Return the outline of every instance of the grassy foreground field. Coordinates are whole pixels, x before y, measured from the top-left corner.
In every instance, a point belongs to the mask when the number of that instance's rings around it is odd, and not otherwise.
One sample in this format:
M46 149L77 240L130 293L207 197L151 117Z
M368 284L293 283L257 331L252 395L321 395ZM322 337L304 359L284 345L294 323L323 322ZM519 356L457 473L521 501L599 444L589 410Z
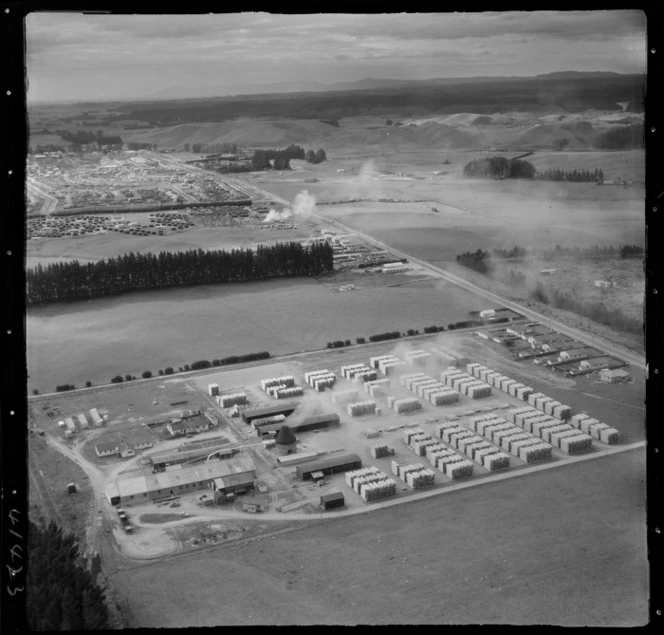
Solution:
M272 624L547 624L571 626L637 626L647 622L647 562L645 528L645 451L641 449L489 485L343 520L317 522L301 530L130 569L118 570L112 580L132 614L135 627L169 627Z
M483 309L482 300L452 285L434 280L399 286L363 286L361 276L354 291L333 293L326 284L308 279L207 286L142 293L84 303L62 304L31 308L27 317L29 391L51 392L58 384L71 383L81 388L88 379L94 384L107 383L114 375L131 373L139 377L142 370L151 370L155 376L160 368L184 366L200 359L210 359L267 350L273 355L322 348L331 340L354 339L390 330L420 329L431 324L442 325L468 318L468 311ZM397 278L389 278L385 284L397 283Z

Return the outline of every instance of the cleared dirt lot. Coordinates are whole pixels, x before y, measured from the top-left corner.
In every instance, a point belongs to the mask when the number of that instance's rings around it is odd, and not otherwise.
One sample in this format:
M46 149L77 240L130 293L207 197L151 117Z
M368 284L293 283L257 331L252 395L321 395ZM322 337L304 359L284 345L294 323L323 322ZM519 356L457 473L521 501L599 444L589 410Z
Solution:
M88 379L94 384L105 383L117 374L131 373L139 377L143 370L157 371L168 366L178 367L202 359L211 359L265 350L277 354L322 348L331 340L364 337L389 330L421 329L431 324L442 325L468 318L468 311L483 309L482 300L452 285L436 281L398 286L362 287L360 277L357 290L334 294L328 286L334 279L326 279L324 284L308 278L232 285L206 286L133 294L117 298L30 308L27 319L29 390L53 391L58 384L72 383L81 388ZM385 285L397 283L397 276L386 277Z
M334 522L325 521L290 533L234 545L116 573L112 581L127 603L137 627L168 627L271 624L464 624L469 623L634 626L647 622L647 564L645 540L644 487L645 451L635 451L512 480Z

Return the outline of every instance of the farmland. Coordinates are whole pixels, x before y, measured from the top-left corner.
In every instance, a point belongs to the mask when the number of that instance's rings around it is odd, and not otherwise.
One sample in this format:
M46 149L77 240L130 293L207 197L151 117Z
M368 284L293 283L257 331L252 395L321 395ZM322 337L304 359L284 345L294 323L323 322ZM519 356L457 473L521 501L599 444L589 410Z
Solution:
M637 626L647 622L644 466L645 452L640 450L502 483L498 483L352 518L313 523L294 532L221 547L202 554L121 570L112 579L132 614L135 627L174 627L223 625L296 624L546 624L572 626ZM172 594L172 579L179 580L177 599ZM218 601L220 587L225 601Z
M469 181L458 174L465 163L482 155L470 153L444 153L419 154L420 163L407 169L404 159L383 157L372 161L357 159L346 162L330 155L333 163L313 167L309 171L319 177L319 183L307 184L307 188L318 198L318 212L375 236L398 249L427 260L452 260L461 251L480 248L511 247L516 243L534 248L562 244L584 246L632 243L643 244L643 188L637 187L627 188L581 183L557 183L537 181ZM291 182L266 174L256 177L243 177L280 196L293 196L304 181ZM623 153L623 170L638 166L643 157L632 153ZM589 153L575 153L561 158L568 170ZM441 161L453 155L450 174L434 176L432 170L448 169ZM357 203L344 205L343 200L360 199ZM347 169L350 173L336 174L335 169ZM333 200L342 204L324 205ZM619 157L607 158L613 164ZM596 165L603 165L601 156Z
M69 260L94 261L126 253L246 247L286 240L327 240L335 246L336 272L332 276L130 293L120 298L31 307L27 316L27 355L31 411L30 422L46 431L49 446L34 436L33 456L47 464L58 447L94 476L82 489L78 507L60 491L65 472L84 483L80 469L43 470L76 529L91 498L99 501L103 565L134 627L311 624L534 624L633 626L646 622L645 451L636 445L645 441L644 376L632 365L627 383L606 385L594 373L573 378L510 356L505 348L465 330L355 346L356 338L467 320L493 304L408 262L407 271L388 274L367 265L368 239L338 235L338 222L512 299L520 293L459 268L454 259L461 251L497 248L643 244L644 152L639 150L608 152L592 150L592 138L574 134L567 152L550 148L570 131L562 125L591 122L598 133L614 126L604 111L496 113L485 126L475 113L399 113L401 126L387 126L384 114L342 118L338 128L319 121L276 118L188 122L127 130L112 113L98 124L107 133L174 151L32 158L29 166L27 266ZM340 378L340 366L435 345L486 365L620 431L618 445L593 438L592 449L574 458L552 443L552 454L533 467L518 452L498 475L478 459L462 484L434 464L435 483L422 499L399 476L392 506L367 502L336 473L320 484L298 480L293 466L283 466L261 436L208 395L207 385L218 382L223 395L244 391L251 407L277 402L258 386L262 378L292 375L304 391L289 422L322 413L339 415L340 426L297 433L297 449L328 457L342 451L358 453L363 464L391 475L391 458L401 465L432 460L407 446L402 433L412 427L436 437L439 423L453 421L470 430L479 411L506 418L506 408L524 404L498 389L478 402L463 394L457 403L436 406L424 400L416 413L398 414L377 397L382 413L353 417L326 392L317 393L302 380L306 371L329 368ZM176 502L126 501L135 534L125 535L104 492L106 484L127 476L152 475L148 458L154 451L187 451L220 443L253 460L269 506L262 516L247 517L240 500L204 505L200 490L183 492ZM183 151L185 143L239 143L244 149L300 143L326 148L328 160L318 165L292 159L291 168L224 177L183 163L199 156ZM615 261L567 261L557 264L559 286L638 315L643 287L637 260L626 261L614 275ZM539 169L603 170L606 180L625 179L626 184L463 179L463 165L488 154L511 158L534 148L529 160ZM172 437L165 424L201 408L218 421L191 441ZM278 359L178 374L186 364L267 350ZM131 439L142 434L154 445L130 459L97 455L95 445ZM265 224L264 215L307 189L317 201L307 213ZM57 421L93 408L104 417L103 427L77 430L72 439ZM319 511L320 495L343 491L346 509L337 515ZM387 458L371 455L368 428L395 452ZM255 202L226 214L212 205L248 196ZM104 386L114 375L140 375L148 369L154 378ZM411 399L414 393L391 376L390 397ZM81 389L89 380L96 389L44 395L66 381ZM40 125L53 127L61 113L43 108ZM595 278L618 281L606 294L592 285ZM177 205L160 217L140 205ZM445 365L439 360L422 371L438 379ZM638 336L612 335L638 349ZM325 349L333 340L350 340L353 346ZM90 207L89 217L57 216ZM157 372L171 365L177 374L161 377ZM335 388L357 388L344 377Z
M58 384L66 382L81 386L88 380L95 384L108 382L116 374L138 374L146 369L156 371L167 366L177 367L198 360L266 350L274 355L321 348L330 340L363 337L388 330L415 328L467 319L469 311L482 309L482 304L469 293L442 282L432 280L398 286L396 274L381 283L364 287L361 277L355 282L357 289L335 294L330 288L332 281L296 280L198 287L126 295L121 299L99 299L89 303L73 303L30 308L27 319L29 390L50 391ZM347 315L354 317L346 323L342 317Z

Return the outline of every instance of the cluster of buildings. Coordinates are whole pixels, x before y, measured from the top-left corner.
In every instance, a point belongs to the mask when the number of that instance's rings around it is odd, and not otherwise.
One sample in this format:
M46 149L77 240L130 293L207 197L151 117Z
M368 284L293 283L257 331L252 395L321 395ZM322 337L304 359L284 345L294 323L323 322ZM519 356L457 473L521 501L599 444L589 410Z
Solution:
M254 490L256 475L255 464L248 457L239 457L221 461L208 462L191 467L120 479L107 485L104 492L111 505L128 505L176 496L205 488L212 489L215 501L226 500L231 496Z
M51 156L33 155L27 163L28 175L38 188L54 194L58 200L58 208L63 209L102 207L121 207L139 205L161 205L238 200L247 198L244 194L231 190L225 182L221 182L217 177L194 173L158 156L132 152L114 153L110 156L97 152L83 155L69 153L65 158L60 154Z
M548 367L572 376L598 371L602 371L601 380L606 381L623 381L630 375L624 370L615 372L624 367L626 363L570 337L536 322L527 322L523 323L512 323L507 326L496 329L487 329L476 331L477 335L485 339L507 346L516 359L530 360L534 363Z
M95 452L98 457L119 456L123 458L127 458L135 456L137 451L153 447L154 441L154 437L148 428L138 428L109 440L99 442L95 444Z

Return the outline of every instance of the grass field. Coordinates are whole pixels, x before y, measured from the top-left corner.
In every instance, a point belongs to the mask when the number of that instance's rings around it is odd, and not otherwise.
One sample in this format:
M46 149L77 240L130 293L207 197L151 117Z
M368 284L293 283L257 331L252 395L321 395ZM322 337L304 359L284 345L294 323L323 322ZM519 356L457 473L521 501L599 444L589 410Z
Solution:
M316 522L300 530L255 541L226 546L195 555L117 571L112 581L130 610L136 627L176 627L226 625L344 624L549 624L571 626L637 626L647 622L647 559L645 537L645 451L638 450L456 493L337 521Z
M29 438L29 454L41 476L45 487L57 511L63 530L67 533L72 533L84 538L89 522L88 515L94 501L95 493L85 472L74 462L63 456L48 445L43 437L31 434ZM34 522L41 518L47 522L51 519L36 483L30 477L29 484L29 518ZM74 494L68 494L67 487L70 482L74 482L78 491Z
M29 391L52 392L57 384L72 383L80 388L88 380L94 384L105 383L117 374L133 374L139 377L143 370L157 371L168 366L178 367L202 359L210 359L268 350L272 355L326 347L327 342L338 339L354 339L390 330L420 329L431 324L443 325L467 318L469 311L483 308L482 301L469 293L437 280L392 287L362 286L361 276L354 291L334 293L323 283L307 279L299 279L232 285L207 286L142 293L84 303L62 304L30 308L27 319ZM398 275L389 277L388 284L397 283Z
M247 175L242 178L282 197L291 198L305 186L321 203L359 198L368 201L344 205L319 205L317 212L371 234L395 247L424 259L452 260L460 251L512 246L543 247L557 244L582 246L644 243L643 187L598 186L592 183L561 183L521 180L471 180L462 178L463 164L485 155L477 152L406 152L389 155L364 155L338 150L329 153L330 161L319 165L307 166L291 174L265 173ZM536 153L530 158L542 168L558 166L566 170L602 167L607 178L644 179L644 152L628 152ZM304 179L318 178L318 182L305 184ZM444 171L448 174L434 175L433 171ZM399 202L379 202L381 198Z
M169 252L199 249L213 250L218 249L226 250L254 245L259 241L263 244L269 244L305 238L310 235L311 229L306 223L297 228L271 231L258 231L248 227L197 227L165 236L145 236L111 233L76 237L46 238L33 239L27 242L26 267L34 267L38 264L46 265L52 262L78 260L84 262L119 256L129 252L140 253L150 252L157 253L164 251ZM123 217L129 220L139 220L146 215L141 214L129 215Z

